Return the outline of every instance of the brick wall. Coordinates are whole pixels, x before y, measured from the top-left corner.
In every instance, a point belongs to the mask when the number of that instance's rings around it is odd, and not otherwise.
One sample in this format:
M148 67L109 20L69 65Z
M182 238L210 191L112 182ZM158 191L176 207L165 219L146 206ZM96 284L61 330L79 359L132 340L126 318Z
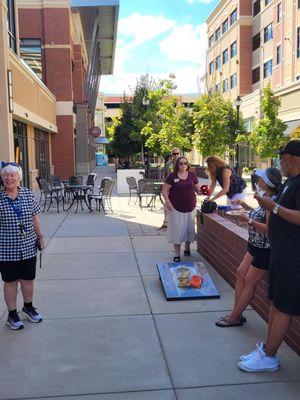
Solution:
M237 269L247 250L247 244L248 234L246 230L238 226L216 214L204 214L198 213L197 218L197 242L198 250L231 286L235 288L236 273ZM270 303L267 297L267 281L265 278L258 286L252 302L252 306L267 322ZM299 336L300 326L300 317L294 317L291 328L285 341L300 355L300 340Z

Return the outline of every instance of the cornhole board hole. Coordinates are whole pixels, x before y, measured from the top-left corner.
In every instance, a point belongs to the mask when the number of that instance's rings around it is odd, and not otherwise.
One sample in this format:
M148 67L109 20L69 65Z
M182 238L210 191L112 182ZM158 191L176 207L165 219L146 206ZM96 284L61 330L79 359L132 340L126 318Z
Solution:
M178 263L158 263L157 266L159 276L162 283L166 298L168 301L175 300L202 299L220 298L220 295L204 265L202 262L180 262ZM190 275L199 275L203 278L203 282L200 288L185 287L183 288L178 286L179 282L178 277L182 271L182 267L189 269Z

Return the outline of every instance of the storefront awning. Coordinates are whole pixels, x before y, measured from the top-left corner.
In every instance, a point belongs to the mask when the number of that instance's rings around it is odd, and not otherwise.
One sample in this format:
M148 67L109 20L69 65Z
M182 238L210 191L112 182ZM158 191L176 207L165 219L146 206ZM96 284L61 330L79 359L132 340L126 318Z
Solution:
M95 143L98 144L108 144L109 142L109 140L105 137L99 137L95 139Z

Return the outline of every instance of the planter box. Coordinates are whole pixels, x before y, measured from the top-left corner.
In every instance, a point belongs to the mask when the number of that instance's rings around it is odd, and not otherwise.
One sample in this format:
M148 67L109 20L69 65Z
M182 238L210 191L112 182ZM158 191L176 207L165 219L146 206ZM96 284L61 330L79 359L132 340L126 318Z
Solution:
M248 231L215 213L211 214L204 214L198 211L197 216L197 247L200 254L211 263L211 264L230 285L234 288L236 279L236 271L247 250ZM269 311L270 303L267 297L267 279L264 279L258 286L251 305L265 321L267 321ZM300 317L294 317L291 327L286 339L286 341L300 356L300 340L299 336L300 326Z

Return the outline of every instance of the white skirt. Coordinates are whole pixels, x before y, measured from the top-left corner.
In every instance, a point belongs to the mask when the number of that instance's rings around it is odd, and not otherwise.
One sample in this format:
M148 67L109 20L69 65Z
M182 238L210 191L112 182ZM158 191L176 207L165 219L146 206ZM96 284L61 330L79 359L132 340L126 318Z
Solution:
M168 209L168 219L167 238L168 242L174 244L180 244L186 242L193 242L196 236L195 229L195 211L184 213L178 211L173 208L170 212Z

